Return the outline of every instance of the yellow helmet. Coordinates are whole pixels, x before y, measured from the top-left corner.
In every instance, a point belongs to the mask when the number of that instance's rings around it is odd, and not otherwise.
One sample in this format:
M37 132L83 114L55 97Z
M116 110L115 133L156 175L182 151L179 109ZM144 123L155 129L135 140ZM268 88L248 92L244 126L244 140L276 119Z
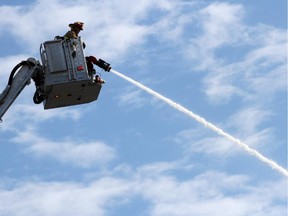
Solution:
M75 22L71 24L69 24L69 27L72 27L70 28L74 27L78 28L82 30L83 30L84 23L82 22Z

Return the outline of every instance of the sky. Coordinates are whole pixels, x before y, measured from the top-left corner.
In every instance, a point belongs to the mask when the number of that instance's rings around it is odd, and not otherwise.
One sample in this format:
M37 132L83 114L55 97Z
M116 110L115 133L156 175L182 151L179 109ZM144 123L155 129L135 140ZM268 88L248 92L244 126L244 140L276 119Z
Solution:
M25 88L3 118L0 128L0 216L58 216L62 215L89 216L219 216L282 216L287 214L287 177L233 143L191 118L118 76L94 67L105 81L97 101L87 104L55 109L44 110L42 104L34 105L32 98L35 90L33 82ZM0 93L5 88L11 71L16 64L31 57L40 60L39 50L40 44L68 31L70 22L80 21L85 23L81 36L86 45L85 54L104 59L117 71L135 80L194 112L262 154L287 169L287 2L283 0L209 0L111 0L107 1L89 0L62 1L58 0L0 0L0 66Z

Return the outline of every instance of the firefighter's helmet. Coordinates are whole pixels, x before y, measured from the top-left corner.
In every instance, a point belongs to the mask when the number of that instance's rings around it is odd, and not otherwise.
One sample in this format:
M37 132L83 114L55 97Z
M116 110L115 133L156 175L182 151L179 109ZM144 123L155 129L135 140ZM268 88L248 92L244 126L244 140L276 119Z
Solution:
M80 28L78 29L83 30L84 23L82 22L75 22L71 24L69 24L69 27L74 28L72 27Z

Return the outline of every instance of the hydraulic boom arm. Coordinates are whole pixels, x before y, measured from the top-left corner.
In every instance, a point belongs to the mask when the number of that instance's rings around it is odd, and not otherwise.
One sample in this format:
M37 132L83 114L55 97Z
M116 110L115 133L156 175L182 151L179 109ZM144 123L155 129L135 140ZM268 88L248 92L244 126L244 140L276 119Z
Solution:
M30 81L34 74L39 70L40 66L39 62L33 58L30 58L25 61L23 61L15 66L10 75L8 83L6 87L2 93L0 95L0 122L2 121L2 117L25 87L25 86L30 84ZM16 71L20 68L18 72Z

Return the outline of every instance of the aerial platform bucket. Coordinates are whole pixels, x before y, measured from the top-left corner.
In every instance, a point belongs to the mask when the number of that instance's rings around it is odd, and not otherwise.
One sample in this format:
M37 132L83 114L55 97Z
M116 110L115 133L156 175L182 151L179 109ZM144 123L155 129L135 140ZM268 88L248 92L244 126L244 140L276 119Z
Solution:
M68 40L57 40L47 41L42 44L40 49L41 57L45 73L45 79L43 87L43 90L46 96L43 102L44 106L44 109L48 109L73 105L88 103L97 100L99 94L102 86L103 85L93 82L93 78L88 76L88 72L85 58L82 46L81 38ZM75 49L77 54L73 58L72 53Z

